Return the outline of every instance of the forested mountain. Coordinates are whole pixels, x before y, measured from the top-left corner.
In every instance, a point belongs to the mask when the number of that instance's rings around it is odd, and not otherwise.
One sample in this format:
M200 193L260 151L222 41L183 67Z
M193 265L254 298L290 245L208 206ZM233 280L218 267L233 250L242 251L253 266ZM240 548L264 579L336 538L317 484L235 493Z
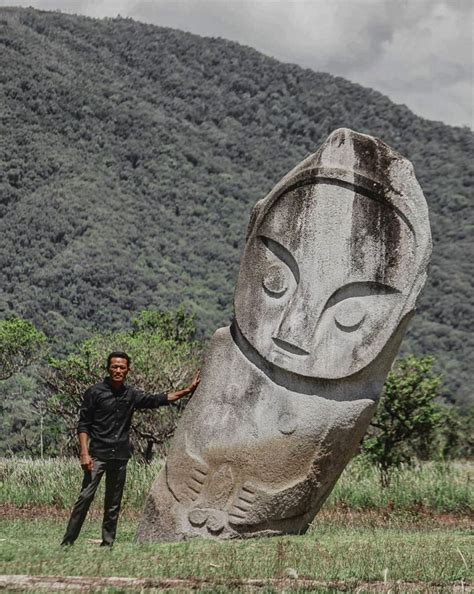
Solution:
M44 332L69 344L86 336L94 327L115 328L125 325L139 310L152 307L166 309L183 304L197 313L199 328L208 336L232 314L232 294L250 210L291 167L319 146L331 131L342 126L379 137L412 160L430 206L434 247L431 274L403 351L436 355L450 392L459 403L467 403L472 393L473 334L472 244L473 136L471 131L422 119L379 93L336 77L281 63L254 50L220 39L211 39L119 18L102 20L17 8L0 10L0 317L14 312L35 322Z

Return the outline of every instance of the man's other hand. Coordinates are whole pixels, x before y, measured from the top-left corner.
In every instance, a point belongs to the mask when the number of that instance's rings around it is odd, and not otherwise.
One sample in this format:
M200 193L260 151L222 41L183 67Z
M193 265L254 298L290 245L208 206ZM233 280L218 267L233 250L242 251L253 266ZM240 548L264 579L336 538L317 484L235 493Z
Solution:
M80 457L80 463L83 470L88 472L92 472L93 468L93 461L89 454L81 454Z

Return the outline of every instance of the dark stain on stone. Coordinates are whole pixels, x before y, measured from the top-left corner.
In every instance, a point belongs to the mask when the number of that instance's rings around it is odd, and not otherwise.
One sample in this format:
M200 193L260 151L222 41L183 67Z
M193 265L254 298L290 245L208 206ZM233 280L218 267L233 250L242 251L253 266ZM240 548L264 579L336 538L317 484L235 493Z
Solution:
M363 272L366 260L365 248L371 245L370 249L375 250L378 256L377 268L375 274L375 281L385 284L389 284L390 279L399 262L401 231L401 221L397 214L387 206L357 193L354 198L352 216L351 249L352 265L358 272Z
M341 134L337 136L338 140L339 141L337 146L338 148L342 146L344 144L345 140L345 135L343 134Z
M353 148L356 160L355 169L365 176L385 185L390 192L385 192L384 200L392 204L389 193L400 194L390 183L390 168L393 162L399 160L401 157L381 142L375 139L356 134L352 135Z
M277 212L276 207L281 200L290 193L292 194L291 200L292 204L291 210L287 210L288 216L285 220L285 224L284 235L288 242L288 249L295 254L301 241L301 227L306 218L310 217L313 206L311 197L313 184L302 184L284 193L273 203L272 208L268 214L269 219L272 220L274 212ZM275 226L280 226L277 222ZM275 223L271 223L273 226Z

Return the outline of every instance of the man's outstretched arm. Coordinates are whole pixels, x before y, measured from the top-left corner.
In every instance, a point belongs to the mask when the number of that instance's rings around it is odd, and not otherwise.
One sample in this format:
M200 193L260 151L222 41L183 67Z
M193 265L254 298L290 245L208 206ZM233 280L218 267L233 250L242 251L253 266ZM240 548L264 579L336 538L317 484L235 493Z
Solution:
M200 380L200 372L198 371L192 382L184 389L167 393L163 393L154 395L145 393L140 391L136 391L135 409L141 409L156 408L176 401L184 397L193 393L199 384Z
M173 402L178 400L188 395L193 393L198 386L200 382L200 372L199 370L190 385L182 390L168 393L167 398L168 402Z

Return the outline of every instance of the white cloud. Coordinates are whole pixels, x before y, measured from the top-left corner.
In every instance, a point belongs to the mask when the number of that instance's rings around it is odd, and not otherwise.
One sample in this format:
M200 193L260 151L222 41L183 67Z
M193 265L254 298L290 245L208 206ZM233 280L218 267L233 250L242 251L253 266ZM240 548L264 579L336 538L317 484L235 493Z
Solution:
M203 35L225 37L256 48L281 60L342 76L385 93L394 101L404 103L419 115L455 125L473 125L473 3L468 0L70 0L29 0L15 3L51 10L56 9L97 17L122 15L164 26L174 27Z

